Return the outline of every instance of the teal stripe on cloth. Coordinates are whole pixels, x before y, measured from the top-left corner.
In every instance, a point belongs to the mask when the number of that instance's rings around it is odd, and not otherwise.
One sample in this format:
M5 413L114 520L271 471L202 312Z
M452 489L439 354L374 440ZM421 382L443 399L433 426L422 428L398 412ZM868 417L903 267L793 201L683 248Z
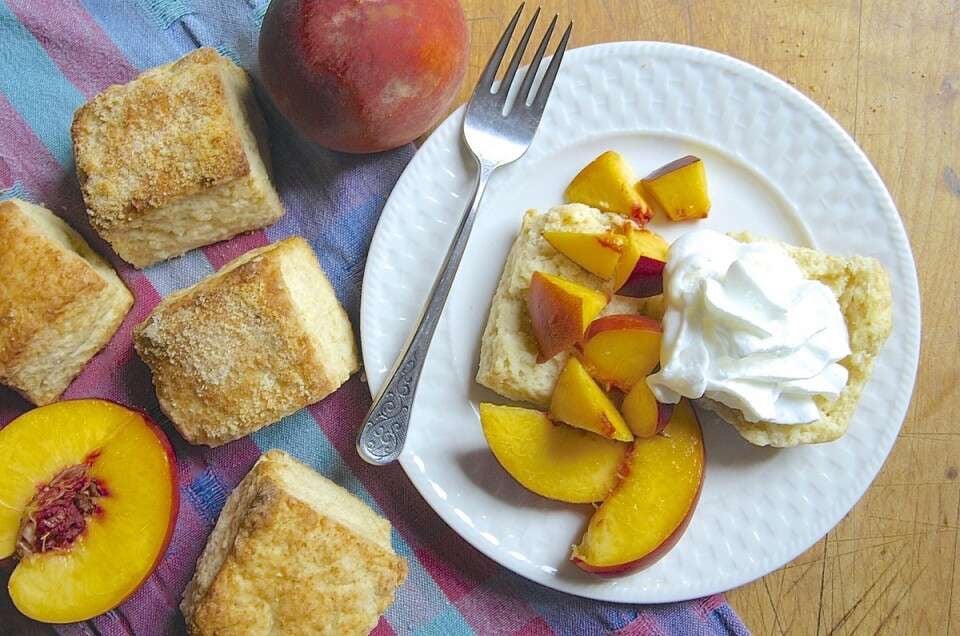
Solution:
M0 58L0 90L61 166L69 166L72 161L72 150L69 131L74 111L85 102L82 94L66 79L41 46L4 3L0 2L0 30L3 34Z
M21 199L33 202L35 202L28 194L20 182L15 182L10 188L6 189L0 190L0 201L11 199Z
M474 632L464 621L463 617L457 609L452 605L445 610L437 615L432 621L413 631L414 636L447 636L453 634L473 634Z
M383 515L383 511L346 464L313 417L304 409L285 418L278 423L264 428L252 434L251 438L263 452L274 448L283 450L312 467L328 478L352 492L379 514ZM463 616L447 600L445 595L417 558L412 549L394 527L391 537L398 554L408 561L408 581L397 591L397 601L386 611L386 619L398 633L407 633L433 621L435 617L452 611L454 615L445 619L446 623L455 626L450 634L468 634L472 633ZM403 623L398 625L401 608L403 612Z

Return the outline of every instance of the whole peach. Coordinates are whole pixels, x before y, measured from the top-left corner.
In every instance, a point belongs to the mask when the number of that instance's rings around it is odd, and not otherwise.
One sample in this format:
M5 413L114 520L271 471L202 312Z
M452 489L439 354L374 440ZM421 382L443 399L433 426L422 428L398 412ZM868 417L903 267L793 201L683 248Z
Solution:
M312 140L331 149L357 153L376 152L406 144L426 132L449 107L467 68L468 34L463 12L457 0L272 0L264 18L259 41L259 60L264 84L280 111Z

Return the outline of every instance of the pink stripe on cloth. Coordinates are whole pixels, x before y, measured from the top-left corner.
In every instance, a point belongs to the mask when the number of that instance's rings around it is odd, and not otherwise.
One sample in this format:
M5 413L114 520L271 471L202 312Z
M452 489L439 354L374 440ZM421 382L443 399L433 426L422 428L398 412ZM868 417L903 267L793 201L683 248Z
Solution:
M0 137L0 171L4 176L4 188L9 187L18 181L29 193L54 211L61 212L65 209L82 210L83 206L77 181L72 174L65 176L59 164L4 95L0 92L0 117L3 133Z
M396 633L384 616L381 616L379 621L375 628L370 632L370 636L394 636Z
M641 613L635 620L616 632L617 636L663 636L663 633L657 620L651 616L645 613Z
M473 591L459 600L455 604L474 630L481 634L500 634L516 632L539 617L538 613L525 602L519 594L508 585L485 585L476 587Z
M233 259L251 250L268 244L269 240L263 230L255 230L215 244L201 248L214 270L218 270Z
M6 190L13 187L14 183L13 173L7 162L0 156L0 189Z
M455 603L468 594L477 586L477 581L464 577L457 568L450 565L433 550L414 549L414 551L419 561L438 582L450 602ZM489 572L482 579L484 580L493 576L496 572L496 566L490 560L483 560L483 563L489 565Z
M554 636L555 633L548 623L541 616L537 616L531 621L515 632L516 636Z
M694 611L702 618L706 619L710 613L722 606L726 603L725 598L723 594L715 594L715 595L692 601Z
M353 426L344 426L343 422L357 422L370 403L370 396L366 386L356 375L334 394L322 402L308 408L340 455L413 549L418 559L443 592L451 601L463 599L499 572L497 566L436 518L436 514L415 490L408 487L403 495L399 495L398 484L410 484L398 463L383 467L373 467L362 461L355 451ZM498 610L523 619L511 628L516 629L535 615L523 598L515 596L497 598ZM471 606L471 610L483 614L482 608ZM472 617L465 616L469 623Z
M125 83L137 76L137 69L132 66L110 38L80 4L78 0L61 0L57 2L39 2L35 0L6 0L6 4L44 49L63 74L85 97L90 98L111 84Z

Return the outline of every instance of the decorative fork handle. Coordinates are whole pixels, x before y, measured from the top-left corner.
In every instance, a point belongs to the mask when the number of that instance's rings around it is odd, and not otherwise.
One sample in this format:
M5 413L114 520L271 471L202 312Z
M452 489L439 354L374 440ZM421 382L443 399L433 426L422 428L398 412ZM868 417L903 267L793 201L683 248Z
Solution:
M417 326L406 342L366 416L357 440L357 450L362 459L374 465L385 465L397 459L404 446L418 383L432 339L465 249L487 182L496 165L482 162L477 157L478 177L471 202L461 219L450 247L418 320Z

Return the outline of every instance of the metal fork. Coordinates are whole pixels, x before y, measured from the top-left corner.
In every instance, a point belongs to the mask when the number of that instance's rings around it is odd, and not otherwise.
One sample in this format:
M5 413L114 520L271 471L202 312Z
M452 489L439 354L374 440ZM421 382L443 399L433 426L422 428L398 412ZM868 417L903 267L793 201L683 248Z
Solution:
M508 97L525 50L540 12L538 8L523 34L502 81L496 86L495 78L524 7L522 3L500 39L480 78L466 109L463 124L463 137L477 164L477 181L471 202L461 219L453 240L421 314L416 328L407 341L366 417L357 440L357 451L366 462L377 465L389 464L400 455L405 441L417 386L431 341L460 263L489 178L496 169L519 159L531 144L548 100L572 30L572 22L568 25L535 94L531 90L557 21L556 14L552 19L510 107Z

